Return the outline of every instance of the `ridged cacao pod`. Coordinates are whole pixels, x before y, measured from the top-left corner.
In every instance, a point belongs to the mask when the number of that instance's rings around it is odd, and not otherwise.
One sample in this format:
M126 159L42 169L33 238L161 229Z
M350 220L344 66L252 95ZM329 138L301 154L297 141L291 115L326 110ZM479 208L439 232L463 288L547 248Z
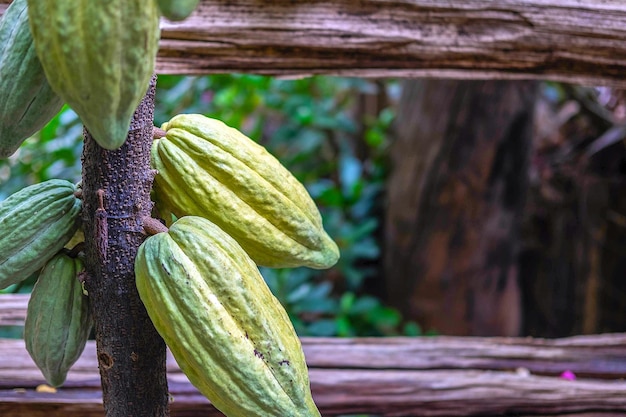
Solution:
M186 18L194 11L198 4L200 0L157 0L158 5L161 13L164 17L172 21L180 21Z
M196 216L189 216L177 220L167 232L148 237L140 247L135 262L135 270L138 292L155 327L169 347L181 369L193 384L221 411L229 417L253 417L282 416L299 417L320 416L310 394L308 372L300 342L283 307L270 291L252 260L235 240L210 221Z
M158 211L170 211L179 218L188 215L202 216L210 220L236 239L257 264L270 267L284 267L307 266L313 268L328 268L335 264L339 257L338 247L324 230L320 213L305 188L283 165L264 148L235 129L229 127L220 121L200 115L189 114L176 116L161 127L167 132L166 136L152 142L151 161L153 168L157 170L154 187L154 198Z
M0 158L5 158L11 155L16 151L23 141L39 130L54 117L62 107L63 103L62 99L51 89L35 51L29 25L26 0L14 0L8 7L0 21L0 98Z
M13 194L0 203L0 273L0 289L5 288L12 284L20 282L39 269L70 241L80 224L80 213L83 202L74 195L75 187L71 182L58 179L54 179L29 186Z
M24 331L24 338L27 350L37 366L41 371L49 385L56 387L64 383L69 369L78 359L83 351L91 330L92 322L87 298L83 295L81 283L76 277L83 268L82 263L78 258L72 258L63 253L59 253L44 266L32 291L28 305Z
M50 85L75 111L98 144L107 149L117 149L125 142L133 113L146 92L153 72L159 37L159 12L155 1L133 0L75 0L53 1L27 0L31 29L35 43L36 50Z

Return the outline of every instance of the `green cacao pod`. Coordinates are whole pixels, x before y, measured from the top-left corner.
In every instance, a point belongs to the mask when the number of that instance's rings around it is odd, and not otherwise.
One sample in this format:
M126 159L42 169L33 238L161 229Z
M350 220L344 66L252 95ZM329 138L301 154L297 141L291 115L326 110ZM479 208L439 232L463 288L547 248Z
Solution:
M270 267L284 267L307 266L313 268L327 268L335 264L339 257L338 247L323 228L320 213L303 185L274 157L265 149L235 129L229 127L220 121L200 115L189 114L176 116L162 126L167 136L154 140L151 151L151 164L157 171L154 188L154 197L158 212L171 212L178 217L189 215L201 216L210 220L236 239L257 264Z
M80 213L83 202L74 195L75 185L65 180L53 179L41 183L29 186L13 194L0 203L0 289L23 280L39 269L62 248L72 237L80 225Z
M161 13L164 17L172 21L180 21L186 18L194 11L198 4L200 0L157 0L158 5Z
M47 81L43 70L35 51L29 25L27 6L27 0L14 0L9 6L0 21L0 158L5 158L13 154L23 141L39 130L54 117L62 107L63 101L51 88Z
M107 149L117 149L123 144L127 136L132 115L146 92L153 72L159 37L159 17L158 8L155 1L136 0L75 0L53 1L27 0L31 29L35 43L36 50L50 85L78 115L98 144Z
M266 285L255 264L235 240L210 221L196 216L189 216L177 220L166 233L160 233L150 237L140 246L135 262L135 270L138 292L155 327L169 347L181 369L195 386L221 411L229 417L253 417L282 416L299 417L320 416L310 394L308 372L300 342L284 309Z
M92 326L92 322L87 299L83 294L81 284L77 277L78 273L83 269L81 261L77 258L72 258L62 252L52 258L43 268L34 287L28 304L24 332L26 348L35 363L41 371L49 385L56 387L63 384L70 368L78 359L83 351Z

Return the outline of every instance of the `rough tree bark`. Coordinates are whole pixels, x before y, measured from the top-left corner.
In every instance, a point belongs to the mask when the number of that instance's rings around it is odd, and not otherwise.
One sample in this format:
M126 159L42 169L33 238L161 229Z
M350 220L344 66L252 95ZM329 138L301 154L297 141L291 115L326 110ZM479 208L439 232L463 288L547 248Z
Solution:
M444 334L489 336L518 334L521 320L520 299L516 263L517 244L516 240L527 186L527 165L531 141L532 120L536 88L535 82L417 80L406 82L397 121L398 137L392 148L392 173L388 185L388 205L386 219L385 275L389 302L400 308L407 318L415 319L424 326Z
M150 215L152 207L150 196L153 174L149 166L150 147L152 140L154 101L156 77L153 77L146 95L135 112L125 144L119 150L107 151L98 146L86 130L83 157L83 220L86 243L86 267L88 274L85 285L88 291L95 322L98 364L100 369L105 413L109 417L132 416L160 417L169 415L165 361L166 355L165 344L154 328L140 300L136 289L133 264L138 247L145 238L142 226L142 218Z

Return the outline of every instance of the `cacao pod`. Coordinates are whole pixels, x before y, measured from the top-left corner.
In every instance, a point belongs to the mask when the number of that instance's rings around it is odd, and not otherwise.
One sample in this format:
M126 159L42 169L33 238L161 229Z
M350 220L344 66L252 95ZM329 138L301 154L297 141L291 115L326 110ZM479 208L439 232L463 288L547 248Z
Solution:
M23 141L39 130L54 117L62 107L63 103L62 99L51 89L35 51L29 25L27 6L27 0L14 0L6 10L0 21L0 98L0 158L6 158L14 153Z
M305 188L282 164L265 149L235 129L229 127L220 121L200 115L189 114L176 116L162 126L167 136L154 140L151 151L151 164L157 171L154 187L154 198L158 212L171 212L178 218L188 215L202 216L210 220L236 239L257 264L270 267L284 267L307 266L313 268L327 268L335 264L339 257L338 247L324 230L320 213Z
M229 417L306 416L320 416L310 394L308 372L300 342L283 307L270 291L252 260L234 239L210 221L196 216L188 216L177 220L167 232L148 237L140 247L135 262L135 270L138 292L155 327L169 347L181 369L195 386L221 411Z
M164 17L172 21L180 21L186 18L194 11L198 4L200 0L157 0L158 5L161 13Z
M32 291L28 305L24 331L24 337L27 350L49 385L57 387L63 384L70 368L78 359L83 351L91 330L92 322L87 298L83 295L81 283L77 278L78 273L83 269L81 261L77 258L72 258L64 253L58 253L44 266Z
M75 185L66 180L53 179L41 183L29 186L13 194L0 203L0 273L0 289L5 288L12 284L20 282L39 269L62 248L72 237L80 225L80 213L83 202L74 195Z
M98 144L105 149L117 149L123 144L127 136L132 115L146 92L153 72L159 37L159 17L158 8L155 1L134 0L75 0L53 1L27 0L30 24L37 52L50 85L77 114Z

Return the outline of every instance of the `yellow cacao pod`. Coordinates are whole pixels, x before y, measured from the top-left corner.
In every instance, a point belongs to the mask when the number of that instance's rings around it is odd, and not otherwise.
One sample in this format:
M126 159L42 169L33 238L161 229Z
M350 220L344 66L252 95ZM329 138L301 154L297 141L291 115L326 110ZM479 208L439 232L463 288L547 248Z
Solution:
M236 239L257 264L270 267L284 267L307 266L313 268L328 268L335 264L339 257L338 247L323 228L320 213L305 188L283 165L264 148L235 129L229 127L220 121L195 114L177 115L162 126L167 135L153 142L151 153L151 164L157 171L154 188L154 198L158 211L171 212L178 217L189 215L201 216L210 220Z
M300 342L285 311L266 285L255 264L235 240L210 221L196 216L189 216L177 220L167 232L148 237L140 247L135 262L135 269L138 292L155 327L169 347L181 369L195 386L221 411L229 417L255 417L282 416L299 417L320 416L310 394L308 372Z
M28 0L28 9L31 29L37 53L51 87L77 114L99 145L107 149L117 149L124 143L133 113L146 92L153 72L159 37L159 12L155 0L72 0L54 1Z
M12 284L20 282L39 269L70 241L80 225L80 216L82 201L74 195L76 188L71 182L58 179L53 179L41 183L29 186L13 194L0 203L0 289L5 288Z
M78 273L83 269L81 261L77 258L72 258L63 253L59 253L50 260L42 270L34 287L28 304L24 332L26 348L35 363L41 371L49 385L56 387L64 383L69 370L82 353L91 330L92 322L87 299L83 294L81 284L77 278Z

